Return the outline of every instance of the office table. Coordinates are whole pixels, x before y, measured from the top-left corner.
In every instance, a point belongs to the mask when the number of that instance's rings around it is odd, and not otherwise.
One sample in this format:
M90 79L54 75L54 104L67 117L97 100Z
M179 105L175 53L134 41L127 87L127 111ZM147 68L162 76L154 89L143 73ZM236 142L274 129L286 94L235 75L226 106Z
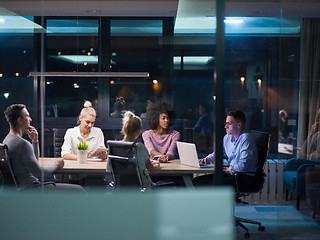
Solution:
M64 167L55 171L55 173L59 173L80 174L105 174L106 172L106 161L102 161L99 159L88 159L86 164L81 164L79 163L75 160L64 160ZM40 158L38 163L42 166L48 166L54 163L54 162L56 158Z
M161 163L159 169L152 173L158 174L162 174L167 175L167 174L178 175L182 176L187 187L188 186L192 186L192 175L201 173L203 174L210 173L214 173L214 168L201 168L182 165L181 164L179 159L169 161L168 163ZM86 164L80 164L74 160L66 160L63 168L57 170L56 173L82 174L106 174L106 161L102 161L98 159L88 159ZM39 162L41 166L48 166L54 163L55 158L39 158Z
M183 165L181 164L179 159L175 159L170 161L166 163L162 163L160 164L160 168L155 171L151 175L154 173L167 175L167 174L176 175L182 176L184 182L187 187L193 187L192 178L193 180L193 174L203 174L214 173L214 169L213 167L209 168L205 168L195 167Z

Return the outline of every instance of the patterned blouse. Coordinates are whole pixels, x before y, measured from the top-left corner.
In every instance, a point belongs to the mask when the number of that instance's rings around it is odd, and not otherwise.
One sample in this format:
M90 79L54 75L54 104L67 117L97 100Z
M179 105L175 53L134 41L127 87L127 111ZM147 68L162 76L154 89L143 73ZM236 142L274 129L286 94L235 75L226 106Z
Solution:
M164 136L162 137L158 137L153 130L148 130L144 132L143 131L142 137L144 141L144 143L150 155L151 155L151 150L154 150L166 155L169 154L173 156L175 156L176 148L176 142L179 141L180 137L180 133L178 131L174 130L170 130L170 132Z

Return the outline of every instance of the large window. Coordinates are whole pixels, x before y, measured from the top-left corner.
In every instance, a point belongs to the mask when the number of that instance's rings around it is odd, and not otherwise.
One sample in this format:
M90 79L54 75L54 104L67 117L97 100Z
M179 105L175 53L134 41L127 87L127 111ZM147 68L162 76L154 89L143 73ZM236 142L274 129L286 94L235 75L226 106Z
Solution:
M299 79L300 39L300 23L299 19L271 18L236 18L236 20L241 20L241 22L233 22L231 21L226 23L226 68L225 91L225 104L226 110L233 109L239 109L245 112L247 118L247 122L246 126L247 130L261 130L270 132L272 141L270 145L269 154L278 154L278 142L285 144L285 147L292 150L286 152L280 143L279 153L284 153L284 157L290 157L294 154L293 149L294 142L296 141L297 127L297 114L299 85L297 79ZM279 114L279 110L284 110L287 114L290 126L287 127L285 135L281 137Z
M34 85L33 78L28 78L29 72L33 70L34 65L33 65L35 49L34 46L34 28L38 28L41 32L41 27L37 25L32 25L33 21L33 17L24 18L19 16L0 16L0 51L1 49L0 60L1 64L0 69L0 142L4 137L7 132L8 132L9 126L5 118L3 113L6 107L14 103L23 103L28 106L30 113L37 113L37 109L34 109L33 94L34 96ZM14 27L15 26L20 26L20 28Z
M191 141L196 143L199 152L204 155L212 151L215 142L214 121L216 92L214 80L214 71L216 63L216 28L212 23L209 27L202 24L196 26L182 25L181 19L165 18L123 18L95 17L59 18L47 17L43 28L39 25L39 29L25 32L1 32L2 68L0 77L2 109L14 102L26 103L33 117L35 125L40 126L40 79L26 78L30 71L40 71L42 63L46 72L140 72L149 73L149 77L45 77L45 88L44 92L45 106L44 116L46 129L63 126L67 127L74 126L85 99L91 101L98 114L96 125L106 130L117 131L121 128L121 109L131 110L144 119L147 103L161 98L175 105L177 116L174 128L180 131L183 141ZM300 67L301 19L285 18L226 18L225 29L226 60L225 64L224 97L225 112L231 109L239 109L245 112L247 117L246 130L257 129L272 132L271 154L281 153L285 157L296 155L297 139L299 87ZM280 113L285 112L287 125L283 130ZM1 120L2 134L8 130L3 114ZM206 115L206 127L202 128L197 124ZM45 55L44 62L40 62L42 51ZM40 43L43 32L43 44ZM144 120L144 129L148 127ZM34 18L24 18L30 21Z
M99 19L48 19L46 22L47 27L46 48L46 58L45 71L50 72L98 72L99 52ZM84 100L91 100L93 105L97 103L99 86L97 78L53 77L46 77L46 108L45 117L77 117L83 105Z
M109 83L110 101L110 117L121 117L120 111L127 109L134 111L139 116L145 112L148 101L154 101L156 97L161 97L163 89L161 87L165 81L169 81L169 79L164 79L163 72L163 61L170 59L164 59L163 50L163 20L130 20L111 20L110 26L111 42L111 50L110 71L115 72L148 72L150 76L147 78L118 78L110 79Z
M98 113L98 119L97 123L106 128L120 128L120 121L113 122L112 118L122 118L121 111L130 109L140 116L145 114L147 103L163 96L163 91L169 91L162 88L170 81L164 73L163 63L169 60L169 55L164 54L163 19L110 19L106 18L88 19L60 19L47 19L47 34L45 39L46 53L45 71L50 72L108 72L113 73L130 72L134 73L138 72L149 73L149 77L116 77L102 78L88 77L84 78L74 77L46 77L46 107L45 116L48 120L53 117L58 120L50 123L57 123L61 121L59 117L75 118L79 114L84 100L90 100Z
M226 53L224 88L224 102L225 112L234 109L242 110L247 116L246 130L261 130L271 132L272 141L269 154L285 154L281 157L291 157L295 154L294 150L297 134L297 117L299 85L297 79L299 79L300 39L300 29L301 23L300 19L272 18L261 18L257 17L247 18L236 17L238 18L226 18L225 25L225 45ZM213 133L211 128L196 130L198 120L204 115L210 115L207 119L213 126L216 112L214 108L215 93L221 89L215 89L214 78L214 69L216 61L215 26L209 27L203 23L196 28L184 26L180 28L175 27L174 64L174 101L179 117L185 128L191 128L190 134L186 134L184 140L196 142L198 151L205 154L213 150L215 133ZM283 136L280 130L279 110L286 110L288 125ZM188 101L185 101L187 95Z

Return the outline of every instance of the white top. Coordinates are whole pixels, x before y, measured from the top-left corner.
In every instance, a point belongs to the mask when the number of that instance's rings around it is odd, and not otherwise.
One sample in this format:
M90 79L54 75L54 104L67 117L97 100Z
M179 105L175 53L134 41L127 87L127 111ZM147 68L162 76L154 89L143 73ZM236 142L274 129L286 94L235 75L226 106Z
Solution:
M89 135L87 139L84 139L81 135L79 126L76 126L76 127L68 129L64 137L64 142L61 149L61 156L62 156L68 153L75 154L76 156L77 152L77 145L80 141L83 142L83 141L87 143L88 145L88 151L93 150L93 154L98 148L105 148L104 137L103 133L101 129L96 127L92 127L90 131ZM92 155L87 156L92 158Z

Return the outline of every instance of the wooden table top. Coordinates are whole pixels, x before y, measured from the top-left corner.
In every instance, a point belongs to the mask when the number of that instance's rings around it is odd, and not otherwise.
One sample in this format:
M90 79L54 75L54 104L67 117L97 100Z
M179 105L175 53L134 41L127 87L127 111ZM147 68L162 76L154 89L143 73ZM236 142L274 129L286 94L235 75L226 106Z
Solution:
M99 159L88 159L86 164L81 164L74 160L64 160L65 164L63 168L56 171L58 173L102 173L106 173L106 161L102 161ZM160 163L160 167L157 171L152 173L167 174L183 174L204 173L215 173L213 168L200 168L190 166L182 165L181 164L179 159L169 161L168 163ZM54 163L55 158L39 158L39 162L41 166L48 166Z
M102 161L99 159L89 159L88 158L87 163L83 164L78 163L76 160L64 160L64 167L60 169L57 170L56 173L99 173L101 174L106 173L106 161ZM54 163L55 158L40 158L38 163L42 166L48 166Z
M174 159L176 160L172 160L166 163L161 163L160 165L160 169L156 171L156 173L173 174L184 174L203 173L213 173L215 169L211 168L205 168L195 167L184 165L181 164L179 159Z

